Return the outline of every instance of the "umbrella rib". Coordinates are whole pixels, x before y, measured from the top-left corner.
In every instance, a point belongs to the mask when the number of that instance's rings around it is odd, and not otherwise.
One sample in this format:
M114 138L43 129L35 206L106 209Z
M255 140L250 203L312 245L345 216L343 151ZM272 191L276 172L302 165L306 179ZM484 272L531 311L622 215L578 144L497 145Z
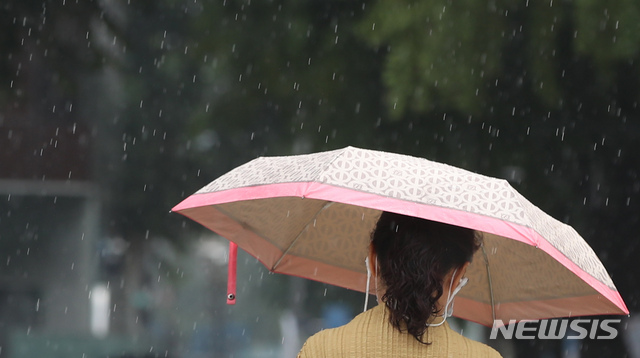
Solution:
M495 312L495 308L494 295L493 291L491 275L489 265L488 257L485 250L484 244L481 245L481 246L485 262L487 274L490 293L492 316L493 321L495 324L496 319Z
M341 150L337 155L332 158L331 159L328 163L325 164L322 168L317 174L313 181L318 181L318 179L322 174L325 170L326 171L329 166L331 166L334 161L335 161L344 154L345 150ZM348 149L349 147L345 148L343 149Z
M320 213L335 203L336 202L330 201L324 204L322 208L316 212L312 219L314 220L309 220L305 226L297 235L293 241L289 245L275 264L271 267L270 271L274 273L276 268L283 259L293 247L297 241L307 229L312 222L315 224L316 219Z

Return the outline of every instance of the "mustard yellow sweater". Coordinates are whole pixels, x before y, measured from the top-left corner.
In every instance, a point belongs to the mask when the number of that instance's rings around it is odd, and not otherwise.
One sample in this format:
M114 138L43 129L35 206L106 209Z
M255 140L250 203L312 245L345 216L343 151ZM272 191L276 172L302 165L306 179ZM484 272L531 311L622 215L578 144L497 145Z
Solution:
M389 323L386 305L381 304L357 316L349 323L341 327L321 331L309 338L300 351L298 358L332 358L345 357L354 358L365 357L369 358L380 357L392 357L396 358L405 357L428 357L432 358L441 357L460 357L489 358L502 357L495 350L483 344L464 337L451 329L447 323L437 327L431 327L427 329L425 341L433 343L429 345L420 344L412 335L405 332L400 332Z

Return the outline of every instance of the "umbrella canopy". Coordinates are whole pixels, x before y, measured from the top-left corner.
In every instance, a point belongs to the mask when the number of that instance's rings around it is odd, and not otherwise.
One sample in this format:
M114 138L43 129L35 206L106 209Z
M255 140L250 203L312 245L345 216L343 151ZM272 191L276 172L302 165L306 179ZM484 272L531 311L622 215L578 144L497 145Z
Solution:
M365 260L372 230L383 210L474 229L482 233L484 245L476 254L466 273L470 283L457 295L455 316L491 326L497 318L504 321L602 314L627 314L628 310L604 267L593 251L575 230L546 214L522 196L504 180L481 175L448 165L405 155L349 147L338 150L304 155L257 158L225 174L183 201L173 209L230 240L262 262L271 271L307 278L364 292L366 285Z

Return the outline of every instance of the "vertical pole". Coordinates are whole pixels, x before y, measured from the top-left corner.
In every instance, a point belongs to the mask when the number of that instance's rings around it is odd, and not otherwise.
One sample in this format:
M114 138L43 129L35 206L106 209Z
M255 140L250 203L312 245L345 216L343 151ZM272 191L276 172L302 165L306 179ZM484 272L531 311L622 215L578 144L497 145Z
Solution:
M234 305L236 301L236 293L237 271L237 244L230 241L229 246L228 276L227 289L227 304Z

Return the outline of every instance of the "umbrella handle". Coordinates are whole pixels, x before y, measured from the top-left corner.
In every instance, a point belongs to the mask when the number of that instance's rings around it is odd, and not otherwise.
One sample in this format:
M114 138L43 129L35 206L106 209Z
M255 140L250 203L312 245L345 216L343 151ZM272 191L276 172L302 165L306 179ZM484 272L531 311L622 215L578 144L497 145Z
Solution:
M237 270L237 244L230 241L229 246L228 276L227 289L227 304L234 305L236 301L236 292Z

